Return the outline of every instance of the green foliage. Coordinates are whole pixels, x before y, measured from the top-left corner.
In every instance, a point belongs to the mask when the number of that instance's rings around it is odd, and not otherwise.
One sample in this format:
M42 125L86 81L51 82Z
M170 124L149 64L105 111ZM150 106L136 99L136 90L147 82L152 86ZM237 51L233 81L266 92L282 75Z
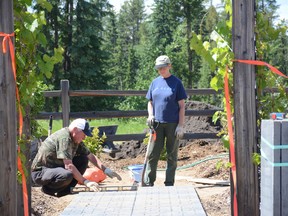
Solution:
M231 163L230 162L224 163L223 160L218 160L216 163L215 167L216 167L217 172L218 172L222 169L227 169L231 168Z
M25 176L27 177L28 175L28 171L26 167L27 163L27 159L25 155L25 152L27 152L27 147L29 144L29 140L26 139L24 135L23 138L24 139L20 139L19 138L18 143L20 150L20 152L19 153L17 149L17 151L18 155L16 156L20 157L21 162L22 164L22 168ZM18 169L17 174L17 179L18 183L22 184L22 175ZM29 149L28 150L29 152ZM17 159L18 161L18 158Z
M51 55L47 55L39 51L40 48L46 49L47 41L42 32L43 27L46 23L45 17L43 12L35 13L37 12L29 12L28 7L32 5L32 0L27 0L25 1L15 1L13 10L15 19L14 20L14 27L16 35L15 41L17 73L17 84L20 96L20 104L18 104L22 110L24 118L29 116L31 123L26 125L31 127L31 131L28 130L27 134L25 134L18 138L18 144L20 148L20 152L18 155L22 161L25 176L28 176L27 169L26 170L27 162L25 155L29 155L27 152L27 147L30 140L26 139L32 135L40 137L41 129L34 119L35 115L39 113L40 110L43 110L43 104L44 100L41 92L47 88L43 83L44 78L50 78L54 65L58 62L62 61L62 49L60 48L55 49ZM45 0L38 0L41 7L45 7L49 10L51 5ZM17 176L18 181L22 183L21 175L18 171Z
M224 165L223 160L219 160L217 161L215 166L217 171L219 172Z
M37 88L33 89L33 99L35 100L30 100L29 106L31 107L30 113L31 119L30 125L31 129L31 134L33 134L33 136L39 138L45 134L44 131L43 127L39 124L38 123L33 117L39 114L44 108L44 104L45 99L42 92L47 90L47 86L40 81L37 81Z
M232 12L231 1L226 0L225 9L226 14L230 15L229 19L221 21L216 25L216 29L210 34L210 38L206 41L202 41L202 36L194 33L191 42L191 47L209 64L211 69L215 74L210 83L210 86L216 90L223 89L223 80L226 70L226 66L232 69L232 61L234 58L231 48L231 33L232 21L231 16ZM271 22L275 16L273 16L276 10L275 1L261 1L263 7L259 7L260 13L257 13L257 23L255 32L257 36L256 43L258 59L268 62L275 62L276 66L287 69L286 65L281 64L281 62L287 62L287 57L286 53L287 49L287 36L286 34L287 28L282 22L276 26ZM283 78L273 74L263 67L257 67L257 74L256 78L257 86L257 96L259 104L257 106L259 115L258 124L260 124L260 120L264 118L268 118L270 112L284 112L287 108L287 95L284 90L284 86ZM220 120L224 130L219 133L222 137L223 142L225 147L229 148L229 138L227 134L227 120L225 112L217 112L213 117L213 121ZM267 94L263 93L264 88L276 86L279 88L279 93ZM229 82L232 112L233 114L233 91L232 74L229 74ZM256 152L253 156L253 160L256 164L260 163L259 155ZM284 46L282 45L285 44L284 48L279 54L279 48ZM269 7L265 6L264 2L269 2ZM225 105L225 101L223 98L223 107Z
M210 44L208 41L202 42L202 36L200 35L195 35L197 34L193 32L192 34L192 38L190 44L191 47L196 51L197 55L201 56L209 65L212 71L214 71L216 68L216 63L214 59L209 50L211 45Z
M219 90L223 90L224 84L224 76L226 72L226 67L232 67L232 60L234 59L234 55L231 48L231 37L230 37L232 17L227 20L222 20L217 24L216 29L211 32L210 36L207 41L202 41L202 36L195 33L192 34L192 38L190 44L191 48L195 50L197 54L201 56L204 61L209 65L211 70L214 74L210 82L210 86L217 91ZM223 143L225 147L229 147L229 141L228 137L223 135L228 134L227 126L226 111L222 112L216 112L213 117L214 122L220 120L223 130L218 134L222 136ZM231 13L231 4L227 0L225 10L227 14ZM229 74L229 83L230 91L232 94L232 87L233 89L232 80L232 74ZM223 95L222 103L223 103L222 107L226 108L225 104L224 95ZM231 101L231 107L233 111L233 101Z
M42 95L40 92L46 89L46 87L43 83L43 79L51 77L51 73L55 64L62 60L62 49L60 48L54 50L54 54L50 55L39 52L38 48L42 47L43 49L47 45L47 41L42 31L43 27L46 23L45 17L42 11L38 13L34 12L28 12L28 6L31 6L32 1L16 1L14 5L14 14L15 18L14 25L16 36L15 44L16 50L17 74L17 80L21 101L20 101L24 115L32 117L31 123L34 130L32 131L37 136L37 131L36 122L33 121L33 117L41 110L43 109L43 104L44 100ZM46 6L49 9L50 4L43 0L38 2L40 2L42 7ZM31 111L31 113L25 113Z
M99 137L99 130L98 128L94 128L92 132L93 137L86 136L86 137L83 141L83 142L85 145L90 151L92 153L98 156L102 151L102 145L104 142L106 137L105 133L102 137Z
M258 153L253 153L252 159L254 160L252 160L254 164L258 166L259 164L260 166L261 160L261 155Z
M259 11L262 13L257 13L257 25L255 30L256 36L256 43L258 58L272 65L277 68L279 68L282 72L287 74L287 60L288 62L287 54L288 50L287 43L288 37L286 33L287 31L287 26L283 21L275 25L273 23L276 17L275 14L277 7L276 3L273 1L263 1L263 5L259 3ZM257 104L258 108L259 118L258 125L260 125L260 120L264 118L269 118L269 113L274 112L286 112L288 107L287 106L287 95L285 91L283 91L286 84L286 82L283 77L280 77L274 74L265 67L257 67L257 77L256 81L257 87L257 95L259 99ZM271 88L273 87L277 87L280 93L273 93L269 94L263 92L265 88Z

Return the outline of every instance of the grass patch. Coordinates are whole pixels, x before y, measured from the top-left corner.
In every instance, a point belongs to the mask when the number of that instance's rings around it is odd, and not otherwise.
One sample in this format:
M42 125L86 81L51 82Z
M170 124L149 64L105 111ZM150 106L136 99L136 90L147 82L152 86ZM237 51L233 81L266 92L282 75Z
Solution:
M105 119L93 120L89 121L90 126L96 127L103 126L118 125L118 128L116 134L134 134L143 133L144 131L147 127L146 122L146 118L144 117L138 117L140 118L121 119L115 118L109 119ZM43 131L43 136L48 135L49 121L50 120L38 120L38 122L44 130ZM53 120L52 131L52 133L62 128L62 120Z

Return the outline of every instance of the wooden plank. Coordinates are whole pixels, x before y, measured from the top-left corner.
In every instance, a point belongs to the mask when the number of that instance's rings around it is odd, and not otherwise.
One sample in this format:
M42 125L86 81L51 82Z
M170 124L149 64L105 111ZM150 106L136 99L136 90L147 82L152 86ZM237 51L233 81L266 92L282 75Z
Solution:
M70 90L69 92L69 96L72 97L94 96L146 96L147 90ZM214 89L206 88L203 89L186 89L186 93L189 95L210 95L221 94L222 90L215 91ZM43 91L44 98L45 97L60 97L61 95L61 90L55 90L53 91Z
M188 176L179 176L177 175L175 176L176 180L188 180L186 181L202 184L208 185L212 185L229 186L230 185L230 181L228 180L219 180L215 179L201 178L195 178ZM159 174L157 172L157 177L159 176L161 178L165 178L165 175L163 173Z
M122 141L137 140L141 140L145 139L146 135L147 134L120 134L116 135L106 135L107 137L107 141ZM220 137L216 135L218 134L216 133L185 133L182 139L190 139L188 140L195 139L220 139Z
M17 209L22 203L17 203L17 166L16 162L17 154L17 118L16 103L15 82L12 69L12 61L10 55L9 45L8 44L9 38L6 38L7 51L4 55L2 44L4 37L0 35L0 162L1 166L0 173L0 214L5 216L12 215L17 215ZM9 0L0 0L0 33L10 34L14 32L13 25L13 1ZM10 37L13 42L15 37Z
M124 91L118 90L71 90L69 91L69 95L70 97L89 96L145 96L147 92L146 90L128 90ZM220 94L224 91L220 90L216 91L212 89L186 89L186 93L191 96L196 95L213 95ZM61 90L54 90L50 91L43 91L43 96L46 97L61 97ZM275 88L265 88L264 91L266 93L275 93L279 92L279 88L273 87ZM288 88L285 88L286 93L288 93Z
M220 139L220 137L216 135L218 134L216 133L184 133L184 135L183 139Z
M70 96L145 96L147 92L146 90L128 90L124 91L116 90L86 90L81 91L77 90L78 91L70 91Z
M266 93L279 93L279 88L275 87L271 88L266 88L263 90L265 94ZM288 93L288 88L284 88L286 93Z
M238 215L248 215L259 216L259 199L258 172L257 167L253 162L253 153L258 152L257 147L256 105L255 88L255 67L250 65L234 62L233 76L234 108L235 138L235 144L237 179L237 189L238 211ZM255 36L254 32L255 18L255 0L232 0L233 13L232 46L233 48L235 59L240 59L255 60ZM233 200L232 203L232 213L234 209ZM231 189L233 190L233 184L231 184Z
M67 80L61 80L61 97L62 111L63 127L65 127L69 126L69 119L70 107L69 90L69 81Z
M51 91L43 91L43 96L46 97L61 97L61 90L55 90Z
M215 185L228 186L230 185L230 181L220 180L211 179L205 178L189 178L186 180L193 182L202 184Z

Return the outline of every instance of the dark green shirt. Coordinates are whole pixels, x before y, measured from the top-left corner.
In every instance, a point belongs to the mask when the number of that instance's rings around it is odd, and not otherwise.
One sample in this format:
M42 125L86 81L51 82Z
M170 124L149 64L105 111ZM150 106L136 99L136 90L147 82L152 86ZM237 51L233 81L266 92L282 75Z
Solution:
M63 159L68 159L72 160L75 155L87 155L91 153L86 146L82 143L78 144L74 143L70 135L68 127L59 130L54 133L45 139L45 140L41 145L34 159L31 167L32 171L37 170L41 170L42 166L50 168L64 167Z

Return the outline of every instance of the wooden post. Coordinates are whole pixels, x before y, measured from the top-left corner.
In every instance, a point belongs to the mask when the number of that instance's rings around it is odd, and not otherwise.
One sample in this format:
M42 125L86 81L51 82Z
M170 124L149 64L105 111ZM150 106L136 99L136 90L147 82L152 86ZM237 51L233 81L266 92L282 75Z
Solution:
M255 88L255 66L235 62L233 74L234 88L234 102L235 140L236 165L237 175L237 189L238 211L238 215L248 215L259 216L259 188L257 167L253 163L253 153L257 151L256 107ZM255 0L232 0L233 8L233 49L236 59L255 60L255 55L254 26L255 24ZM232 203L232 210L233 208L233 201Z
M17 147L17 125L15 85L15 81L13 75L11 59L9 48L4 55L2 44L3 36L0 36L0 162L1 166L0 173L0 214L6 216L13 215L17 215L17 182L16 178L17 170L16 162L17 152L16 145ZM0 32L6 34L10 34L14 32L13 25L13 1L9 0L0 0ZM8 48L8 39L5 43Z
M69 126L69 121L70 107L69 90L69 80L61 80L61 95L62 111L63 127L65 127Z

